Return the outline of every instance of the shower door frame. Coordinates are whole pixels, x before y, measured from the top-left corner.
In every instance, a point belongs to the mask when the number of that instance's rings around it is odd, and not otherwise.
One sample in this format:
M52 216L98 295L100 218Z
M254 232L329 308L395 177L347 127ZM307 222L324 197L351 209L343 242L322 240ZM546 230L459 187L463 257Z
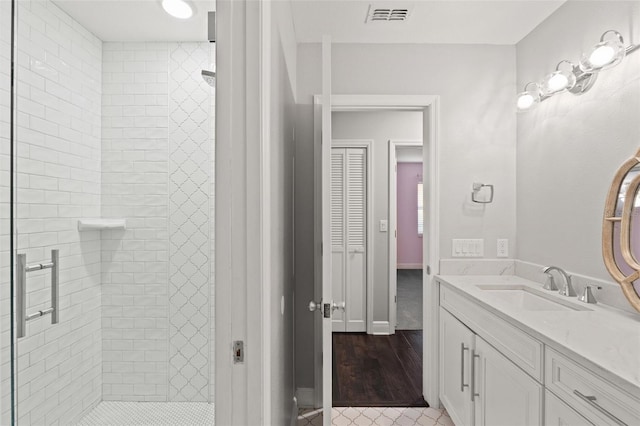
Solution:
M11 388L9 401L10 407L11 425L15 425L17 417L16 382L16 355L17 345L15 311L15 285L16 235L15 219L16 215L16 178L17 168L16 145L16 110L17 106L16 97L16 67L17 39L16 35L17 29L17 0L11 0L10 4L9 29L10 33L9 44L9 59L10 63L9 80L9 124L8 128L9 160L9 183L8 187L9 221L9 247L8 252L9 266L8 270L9 300L1 302L3 307L8 305L9 313L9 329L10 384ZM5 379L0 374L0 382ZM0 412L4 412L4 407L0 407Z

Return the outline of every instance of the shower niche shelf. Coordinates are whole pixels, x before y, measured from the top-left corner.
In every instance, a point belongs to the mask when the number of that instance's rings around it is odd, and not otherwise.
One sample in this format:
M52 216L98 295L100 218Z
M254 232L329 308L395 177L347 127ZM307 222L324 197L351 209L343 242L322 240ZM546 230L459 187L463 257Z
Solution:
M104 219L98 218L96 219L78 219L78 231L82 232L83 231L108 230L126 230L126 219Z

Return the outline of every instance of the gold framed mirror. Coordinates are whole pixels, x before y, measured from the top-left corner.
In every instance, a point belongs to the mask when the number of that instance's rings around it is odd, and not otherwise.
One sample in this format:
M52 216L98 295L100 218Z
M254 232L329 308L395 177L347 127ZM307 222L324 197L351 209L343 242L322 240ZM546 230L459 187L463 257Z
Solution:
M625 162L615 174L611 187L607 196L603 221L603 237L602 242L603 256L606 268L611 275L620 285L625 296L633 307L640 313L640 250L640 191L640 149L635 156Z

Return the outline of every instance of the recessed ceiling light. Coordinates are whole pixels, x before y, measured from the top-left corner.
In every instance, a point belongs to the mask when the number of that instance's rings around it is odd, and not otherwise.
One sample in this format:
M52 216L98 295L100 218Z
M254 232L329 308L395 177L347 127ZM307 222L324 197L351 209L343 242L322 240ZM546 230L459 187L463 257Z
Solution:
M170 15L176 18L181 19L189 19L193 14L193 9L190 4L183 0L162 0L162 6L165 11Z

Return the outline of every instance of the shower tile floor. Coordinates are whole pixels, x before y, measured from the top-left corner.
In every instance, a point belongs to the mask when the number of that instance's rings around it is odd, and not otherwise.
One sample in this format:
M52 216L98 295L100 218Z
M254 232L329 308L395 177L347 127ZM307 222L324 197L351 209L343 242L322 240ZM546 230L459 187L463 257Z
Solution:
M136 426L140 425L157 426L204 426L214 425L214 405L202 402L135 402L103 401L81 419L77 426Z
M348 426L350 425L359 426L455 426L454 425L446 410L422 407L335 407L332 410L332 426ZM301 410L297 422L297 426L322 426L322 410Z

